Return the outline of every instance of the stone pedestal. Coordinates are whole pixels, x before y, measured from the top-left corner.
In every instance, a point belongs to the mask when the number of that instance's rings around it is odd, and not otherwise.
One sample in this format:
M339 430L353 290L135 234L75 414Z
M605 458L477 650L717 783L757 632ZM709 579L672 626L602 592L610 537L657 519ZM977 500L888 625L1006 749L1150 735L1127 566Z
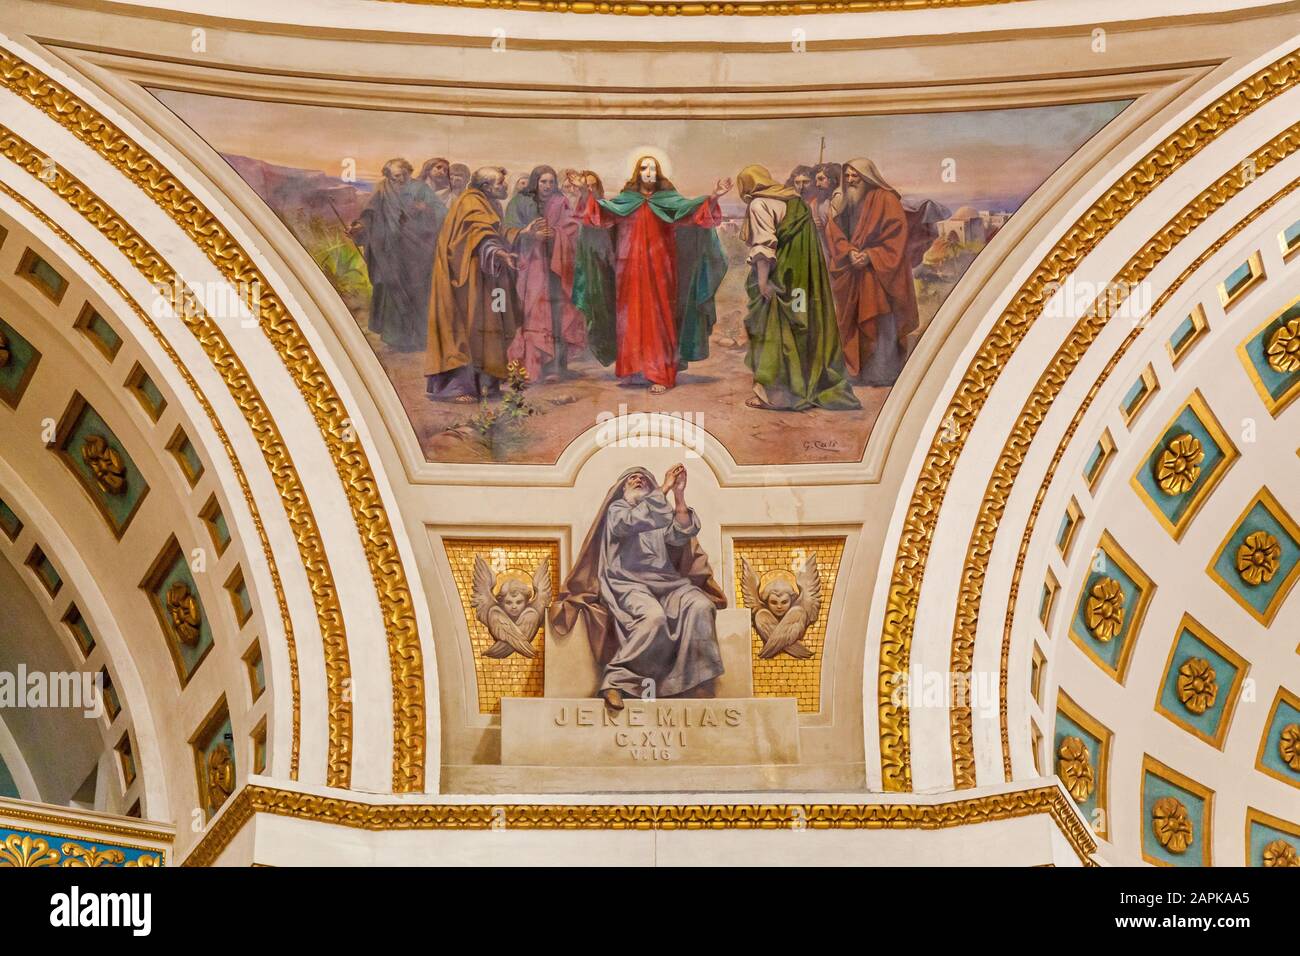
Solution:
M592 654L590 644L581 620L567 636L559 637L553 634L548 620L545 628L544 673L544 695L549 698L591 698L596 696L600 680L600 674ZM753 694L751 626L750 612L743 608L727 608L717 611L717 633L724 671L715 684L715 695L720 698L747 698Z
M761 766L799 763L799 736L796 703L793 698L743 698L627 700L622 711L611 712L597 698L503 698L501 704L501 761L503 765L574 767Z

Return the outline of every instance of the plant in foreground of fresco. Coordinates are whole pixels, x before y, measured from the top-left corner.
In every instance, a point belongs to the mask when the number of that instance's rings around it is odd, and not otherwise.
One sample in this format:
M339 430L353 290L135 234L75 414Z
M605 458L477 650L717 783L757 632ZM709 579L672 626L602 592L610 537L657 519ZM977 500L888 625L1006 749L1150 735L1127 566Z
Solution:
M1268 364L1274 371L1285 374L1300 371L1300 316L1290 320L1275 331L1267 343L1266 354Z
M1156 479L1161 490L1170 495L1183 494L1193 486L1198 478L1205 453L1200 441L1193 435L1185 433L1173 439L1161 454L1156 469Z
M1251 586L1257 586L1272 580L1280 566L1281 548L1277 539L1269 531L1254 531L1246 537L1238 548L1236 556L1236 567L1243 580Z
M519 362L509 362L504 392L499 403L494 405L484 400L468 424L483 438L489 441L501 429L519 425L538 411L525 397L529 382L527 371Z
M1075 736L1067 736L1062 742L1058 752L1058 773L1071 796L1079 803L1085 802L1094 790L1094 775L1088 750L1083 740Z
M1092 586L1085 610L1086 623L1093 636L1101 642L1108 642L1120 633L1125 618L1124 597L1121 585L1114 578L1102 577Z
M1194 841L1192 824L1186 808L1182 802L1173 797L1166 796L1158 799L1152 809L1152 831L1162 847L1175 854L1182 854Z
M1280 735L1278 747L1280 756L1292 770L1300 771L1300 724L1293 723L1284 727Z
M1177 690L1180 701L1192 713L1198 715L1204 714L1215 703L1218 688L1215 671L1209 662L1202 658L1193 657L1184 662L1179 669L1177 681Z
M1300 857L1297 853L1296 847L1284 840L1278 839L1268 844L1263 850L1263 866L1268 867L1300 867Z

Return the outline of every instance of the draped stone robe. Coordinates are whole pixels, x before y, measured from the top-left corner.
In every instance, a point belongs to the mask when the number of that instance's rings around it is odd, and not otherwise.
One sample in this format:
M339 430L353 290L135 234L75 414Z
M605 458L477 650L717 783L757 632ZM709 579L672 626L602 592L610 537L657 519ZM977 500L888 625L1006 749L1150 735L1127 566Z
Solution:
M677 696L721 675L723 668L716 634L715 601L681 572L668 549L684 547L699 533L700 523L693 509L689 511L689 525L683 528L675 522L673 506L658 488L634 505L620 497L612 501L607 511L601 550L599 577L601 599L612 618L618 647L603 674L600 692L615 688L628 697L642 697L646 691L645 679L654 681L653 693L658 697Z

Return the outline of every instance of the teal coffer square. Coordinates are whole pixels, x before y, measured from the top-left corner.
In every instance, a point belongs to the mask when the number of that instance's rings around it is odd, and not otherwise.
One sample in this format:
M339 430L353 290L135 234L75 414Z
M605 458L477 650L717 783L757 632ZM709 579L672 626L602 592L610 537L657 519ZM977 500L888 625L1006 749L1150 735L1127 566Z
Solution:
M1198 867L1202 865L1206 838L1206 801L1198 795L1183 788L1147 769L1144 773L1144 781L1142 793L1142 835L1144 853L1149 857L1172 866L1187 867ZM1157 838L1153 824L1153 811L1157 801L1166 796L1179 800L1185 807L1193 828L1192 842L1183 853L1174 853L1164 847Z
M1099 658L1114 673L1118 674L1125 644L1130 637L1137 608L1142 596L1141 587L1111 558L1101 550L1102 561L1095 561L1077 603L1071 627L1077 638ZM1124 617L1118 634L1109 641L1099 640L1087 626L1087 604L1093 588L1102 578L1111 578L1119 583L1123 597Z
M4 320L0 318L0 399L11 407L16 408L40 360L40 354L28 341Z
M1260 821L1251 821L1248 850L1249 854L1249 865L1253 867L1264 867L1265 850L1272 847L1275 853L1279 850L1285 851L1285 847L1277 847L1278 842L1291 846L1293 852L1300 854L1300 837L1278 829Z
M167 636L175 652L182 675L183 683L187 682L213 644L211 624L207 613L203 607L193 576L179 549L173 559L162 574L153 590L153 597L158 603L161 615L166 624ZM198 606L200 620L197 640L186 644L179 635L171 617L168 602L168 593L176 583L184 584Z
M1082 740L1088 753L1089 763L1093 772L1093 788L1087 799L1081 802L1076 799L1075 804L1090 823L1098 820L1099 798L1102 791L1101 782L1101 757L1103 743L1073 720L1058 709L1053 740L1052 761L1054 770L1064 740L1068 737L1076 737Z
M83 403L60 445L60 454L90 495L116 535L120 537L125 531L148 490L148 486L125 446L91 405ZM101 484L84 453L86 442L93 437L100 439L119 457L124 470L125 487L119 493L112 493Z
M1300 303L1296 303L1273 320L1245 343L1244 348L1247 357L1263 389L1274 403L1278 402L1294 387L1300 383L1300 369L1285 372L1274 369L1269 363L1267 353L1268 344L1280 328L1293 319L1300 317Z
M1300 787L1300 770L1292 768L1282 755L1282 737L1284 729L1293 725L1300 726L1300 711L1285 697L1279 701L1272 720L1266 731L1261 759L1263 765L1278 776Z
M1227 455L1211 435L1209 430L1190 406L1184 408L1172 425L1168 428L1139 472L1138 481L1149 500L1171 524L1176 525L1195 501L1204 485L1208 483ZM1199 440L1204 456L1196 479L1187 491L1176 495L1165 494L1156 480L1156 470L1162 454L1172 441L1183 434L1189 434Z
M1200 732L1208 738L1216 738L1229 707L1231 694L1238 672L1237 666L1204 642L1185 625L1177 637L1174 651L1161 691L1160 702L1165 711L1177 721ZM1193 657L1208 661L1214 672L1217 691L1213 703L1201 714L1196 714L1183 703L1178 692L1179 670Z
M1292 572L1300 561L1300 544L1262 501L1257 501L1228 539L1215 561L1214 568L1221 584L1229 588L1262 618L1267 616L1278 593L1287 583ZM1259 531L1265 531L1276 539L1281 551L1277 570L1269 581L1253 585L1243 579L1237 568L1236 561L1238 550L1248 535Z

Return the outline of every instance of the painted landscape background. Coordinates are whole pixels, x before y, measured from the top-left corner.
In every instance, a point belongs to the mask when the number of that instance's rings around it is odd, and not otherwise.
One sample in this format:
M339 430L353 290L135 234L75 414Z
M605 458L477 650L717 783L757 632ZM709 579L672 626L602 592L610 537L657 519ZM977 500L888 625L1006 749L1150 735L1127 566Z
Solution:
M753 379L745 364L746 250L738 235L745 208L734 190L720 200L725 220L718 230L729 270L715 298L718 319L707 360L691 363L674 389L661 396L622 382L587 354L569 359L570 379L529 385L519 400L528 414L513 413L499 401L467 406L432 401L426 396L423 353L395 351L368 329L370 290L365 260L344 229L368 203L386 160L406 157L418 172L424 160L440 155L472 169L487 163L507 167L511 184L539 165L597 171L611 196L628 179L635 157L649 151L664 158L667 174L684 196L704 194L749 163L762 163L782 182L796 165L861 157L869 157L909 206L932 201L937 236L914 271L921 326L908 343L913 349L948 294L994 235L1058 166L1129 104L1123 101L1003 110L878 116L749 120L663 120L480 118L280 104L160 90L153 94L208 142L289 228L331 282L363 332L400 398L427 459L442 462L550 463L601 415L652 410L689 415L744 464L859 460L889 388L855 386L862 410L779 412L745 407Z

